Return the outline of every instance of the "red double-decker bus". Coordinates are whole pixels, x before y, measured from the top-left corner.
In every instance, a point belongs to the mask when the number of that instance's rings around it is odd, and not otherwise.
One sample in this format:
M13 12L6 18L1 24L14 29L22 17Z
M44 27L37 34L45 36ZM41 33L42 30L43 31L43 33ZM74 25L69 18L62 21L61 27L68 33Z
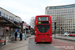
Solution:
M51 16L49 15L39 15L35 17L35 42L52 42L52 25Z

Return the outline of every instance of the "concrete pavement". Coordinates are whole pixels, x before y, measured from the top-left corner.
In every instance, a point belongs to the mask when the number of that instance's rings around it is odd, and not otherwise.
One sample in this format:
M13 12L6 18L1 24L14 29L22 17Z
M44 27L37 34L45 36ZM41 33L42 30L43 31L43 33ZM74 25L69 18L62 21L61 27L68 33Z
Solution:
M32 36L28 38L25 40L24 38L21 42L18 37L17 41L10 42L9 43L7 39L7 44L6 45L1 47L0 50L28 50L28 44L29 38L33 38L35 36Z

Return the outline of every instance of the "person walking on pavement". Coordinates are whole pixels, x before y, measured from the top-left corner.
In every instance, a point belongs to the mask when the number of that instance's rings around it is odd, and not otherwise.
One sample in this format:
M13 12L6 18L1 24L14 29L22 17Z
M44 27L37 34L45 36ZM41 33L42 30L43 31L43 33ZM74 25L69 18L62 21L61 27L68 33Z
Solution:
M20 34L20 41L22 41L22 31Z
M17 32L15 32L15 41L17 41Z

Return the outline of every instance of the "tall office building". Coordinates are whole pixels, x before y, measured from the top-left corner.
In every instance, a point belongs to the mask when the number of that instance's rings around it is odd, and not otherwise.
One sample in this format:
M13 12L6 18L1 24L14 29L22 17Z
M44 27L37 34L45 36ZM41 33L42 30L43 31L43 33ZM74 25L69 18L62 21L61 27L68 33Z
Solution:
M56 31L57 29L57 33L58 32L62 30L65 32L70 32L75 31L75 4L69 4L71 5L67 5L55 6L47 6L45 9L45 14L47 15L51 15L52 19L52 31L54 31L54 22L56 22L57 27Z

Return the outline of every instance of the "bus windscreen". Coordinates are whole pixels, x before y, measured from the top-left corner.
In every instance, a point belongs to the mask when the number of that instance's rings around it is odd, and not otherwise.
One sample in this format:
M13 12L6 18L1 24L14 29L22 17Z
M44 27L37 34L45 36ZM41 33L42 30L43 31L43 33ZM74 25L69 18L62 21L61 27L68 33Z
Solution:
M51 25L37 25L37 28L39 32L44 33L45 33L49 30L50 26Z

